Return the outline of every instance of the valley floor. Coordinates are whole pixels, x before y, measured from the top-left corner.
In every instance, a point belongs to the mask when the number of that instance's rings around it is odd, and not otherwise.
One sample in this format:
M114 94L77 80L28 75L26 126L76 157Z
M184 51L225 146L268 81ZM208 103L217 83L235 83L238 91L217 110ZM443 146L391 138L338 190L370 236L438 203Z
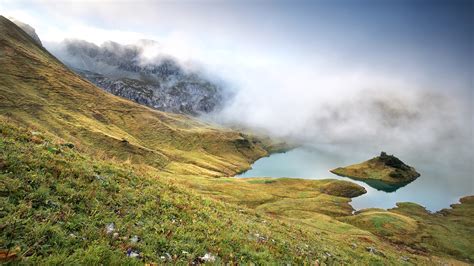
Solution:
M249 168L254 161L281 148L270 140L202 122L187 116L160 112L107 93L72 72L8 19L0 17L0 263L52 265L146 264L198 264L202 263L233 264L392 264L461 264L474 262L474 197L466 197L449 209L432 214L414 203L402 203L392 210L371 209L352 214L351 198L366 192L363 188L351 182L334 180L268 179L259 178L241 179L230 177Z
M74 145L50 138L46 134L19 126L13 121L2 117L0 125L0 157L1 243L3 260L13 262L64 264L173 263L217 263L240 262L267 263L271 262L337 264L413 264L461 263L472 261L472 220L474 197L467 197L451 209L432 214L415 204L405 203L392 210L366 210L353 215L349 199L365 192L362 187L346 181L254 178L250 179L216 178L191 175L178 175L152 167L118 160L99 160L80 151Z

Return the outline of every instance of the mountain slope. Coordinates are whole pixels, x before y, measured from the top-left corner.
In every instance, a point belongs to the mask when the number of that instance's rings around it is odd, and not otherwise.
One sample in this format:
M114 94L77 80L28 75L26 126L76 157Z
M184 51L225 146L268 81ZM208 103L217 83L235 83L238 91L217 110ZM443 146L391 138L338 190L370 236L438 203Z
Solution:
M0 17L0 62L3 67L0 72L0 196L1 206L0 260L17 260L34 264L142 264L146 262L192 263L213 262L309 262L325 256L327 261L382 261L379 257L372 258L367 254L360 254L332 245L323 248L321 238L313 229L274 221L267 221L250 209L232 204L226 204L200 196L176 180L183 180L196 173L202 178L236 173L248 167L251 161L268 153L261 142L229 130L208 125L184 116L168 114L153 110L106 93L71 72L10 21ZM337 258L328 258L324 253L340 254ZM302 243L313 244L301 249Z
M215 258L217 262L252 262L261 263L276 260L283 262L313 260L323 255L318 246L299 251L299 243L315 243L317 236L294 226L282 225L276 221L262 223L263 219L251 211L205 199L181 187L138 170L131 166L98 160L78 152L73 148L58 144L53 144L51 139L16 126L7 120L0 119L0 263L4 254L12 260L20 259L29 264L140 264L144 262L193 263L205 262L205 253ZM257 238L258 234L270 238L263 242ZM133 253L138 254L139 258L127 257Z
M37 129L53 133L57 136L75 144L79 147L92 152L101 153L110 158L148 163L164 170L171 168L175 171L179 171L209 175L231 175L248 167L250 162L268 153L258 141L247 138L241 134L190 119L185 116L165 113L153 110L112 95L101 90L79 76L74 74L48 52L34 43L28 35L3 18L1 29L0 43L2 47L0 62L3 67L0 76L2 82L0 86L0 110L8 116ZM214 166L209 165L209 161L216 162Z
M12 18L9 19L19 27L32 38L33 38L34 41L41 46L42 46L42 43L39 37L36 33L35 29L29 25L25 23Z
M200 122L187 116L163 113L109 94L73 73L35 42L31 37L5 18L0 17L0 150L0 263L10 259L13 263L40 264L132 264L157 263L197 264L207 262L221 263L292 264L415 264L460 263L459 259L469 259L473 247L468 242L472 200L464 200L460 207L436 215L436 222L445 221L445 227L433 226L414 240L419 242L442 231L432 244L411 246L387 240L371 227L353 221L350 198L366 192L363 188L350 182L331 180L246 179L224 178L249 167L252 161L269 153L275 146L244 134ZM403 209L396 216L406 216L402 221L417 221L422 227L433 218ZM454 245L446 252L435 245L448 242L450 233L463 238L460 245ZM391 220L374 221L375 229L391 225Z
M133 45L123 45L113 42L107 42L100 46L80 40L66 40L57 45L53 45L49 48L61 61L66 63L73 70L99 87L114 94L157 109L170 112L197 115L203 113L208 113L222 107L229 95L220 86L204 77L201 73L185 69L173 59L169 57L151 58L145 58L149 50L156 50L158 46L156 42L149 40L143 40Z

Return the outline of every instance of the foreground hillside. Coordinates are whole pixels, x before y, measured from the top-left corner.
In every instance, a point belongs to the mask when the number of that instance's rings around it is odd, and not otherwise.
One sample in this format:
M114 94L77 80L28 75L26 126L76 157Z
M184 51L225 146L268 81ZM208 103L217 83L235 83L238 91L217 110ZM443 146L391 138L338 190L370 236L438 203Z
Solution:
M381 263L407 263L428 264L453 261L436 257L424 257L430 249L425 248L423 252L391 244L369 232L382 235L392 232L389 236L408 241L403 228L407 227L408 233L426 237L430 229L438 239L444 239L448 252L455 252L457 247L449 245L449 226L463 215L462 209L469 208L469 215L473 214L473 200L467 199L460 207L445 213L451 219L443 225L443 214L433 217L425 211L415 210L422 227L425 217L438 220L435 230L430 226L419 233L411 218L402 218L413 222L406 225L389 218L377 218L378 227L370 228L371 221L365 218L360 229L332 218L339 217L356 221L359 215L351 216L348 195L336 195L340 193L365 193L356 185L335 180L311 181L278 179L274 180L259 179L241 180L232 179L198 180L194 184L214 189L214 194L227 195L235 204L228 204L202 196L177 182L177 177L158 176L156 172L128 163L98 160L80 152L69 143L50 139L39 132L24 129L3 117L0 121L0 188L1 213L0 254L6 257L5 261L21 261L37 264L119 264L123 263L142 264L146 262L194 263L211 262L252 262L257 263L280 262L316 262L334 264L357 262L362 264ZM269 210L256 207L274 202L271 216L265 215ZM459 246L466 248L471 244L464 241L459 233ZM460 228L472 228L472 222L466 220L466 225L458 224ZM288 198L287 206L280 205L279 197ZM397 232L388 227L380 232L374 231L395 224ZM405 206L401 211L412 215ZM432 248L428 241L425 246ZM464 254L451 253L463 257Z
M96 264L159 262L204 262L205 253L215 258L216 262L266 262L270 261L291 262L313 261L324 256L325 252L338 253L333 247L321 248L321 236L298 226L293 226L263 217L250 210L204 198L168 180L137 169L130 164L101 161L77 152L74 147L57 143L39 133L19 128L7 120L0 119L0 182L1 220L0 247L9 251L12 260L20 259L34 264L69 264L73 263ZM362 257L354 253L352 257L334 258L347 260L364 259L375 262L381 258ZM138 258L127 257L127 252L137 254Z
M350 199L366 192L363 188L350 182L331 180L265 179L238 179L229 177L249 167L253 161L276 150L278 146L249 135L203 123L185 116L159 112L106 93L70 71L11 22L0 16L0 165L0 262L40 264L75 264L214 263L383 264L430 264L473 262L472 220L474 203L471 197L463 198L462 203L436 214L426 212L421 206L405 203L392 210L368 210L353 214Z
M176 172L191 173L220 176L229 175L247 168L252 161L269 153L260 142L236 132L202 123L185 116L159 112L105 92L73 73L44 49L36 44L30 37L2 16L0 25L1 65L0 80L0 106L2 113L24 124L53 134L75 144L83 150L109 158L113 157L123 160L130 160L135 163L146 163L161 169Z

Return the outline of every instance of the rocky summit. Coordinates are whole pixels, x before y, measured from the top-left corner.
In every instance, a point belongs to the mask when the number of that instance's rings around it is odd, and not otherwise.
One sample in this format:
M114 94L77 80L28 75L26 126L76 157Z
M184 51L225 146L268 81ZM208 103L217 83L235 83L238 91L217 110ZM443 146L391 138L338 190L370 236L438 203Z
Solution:
M148 40L143 40L134 45L123 45L113 42L107 42L100 46L82 40L66 40L58 46L51 47L50 51L74 71L99 87L113 94L159 110L176 113L196 115L211 112L222 107L225 101L230 95L219 85L206 77L198 71L187 70L174 59L165 55L151 58L146 58L144 54L149 49L158 49L158 43Z
M389 176L394 179L407 180L414 179L420 176L420 175L413 167L409 166L404 163L399 159L396 157L392 155L388 155L384 152L381 152L380 157L379 155L378 160L382 162L385 166L390 167L396 169L390 173Z
M32 38L38 45L42 46L42 43L39 37L36 33L35 29L30 25L20 21L13 18L8 18L14 23Z
M433 213L414 203L405 202L390 210L368 209L355 212L350 203L352 199L367 192L362 186L345 180L323 179L317 180L290 178L233 178L236 174L249 169L254 161L282 149L274 140L203 122L193 117L159 111L108 93L73 72L8 19L0 16L0 132L0 264L16 265L277 265L461 265L474 262L474 241L473 236L474 196L464 197L450 208ZM372 162L384 169L405 168L400 162L384 155Z

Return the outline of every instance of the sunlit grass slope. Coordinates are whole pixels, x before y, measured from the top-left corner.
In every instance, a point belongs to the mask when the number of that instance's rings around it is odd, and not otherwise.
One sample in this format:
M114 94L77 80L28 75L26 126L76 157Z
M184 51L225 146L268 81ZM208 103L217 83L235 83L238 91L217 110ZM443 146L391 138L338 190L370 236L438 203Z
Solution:
M355 184L338 180L316 180L260 178L239 179L231 178L221 178L213 181L207 178L189 176L184 179L175 179L176 183L183 183L205 195L224 201L246 206L277 220L284 221L290 224L303 226L325 236L326 241L340 247L352 246L356 250L362 253L366 252L380 256L386 256L398 252L399 263L408 262L419 264L428 263L417 256L426 256L433 260L427 264L443 261L458 264L473 263L474 245L474 233L473 229L474 205L473 195L461 199L461 204L455 204L449 209L444 209L435 213L431 213L421 206L413 203L398 203L398 207L390 210L378 209L370 209L362 210L352 214L353 210L349 203L352 197L365 193L363 188Z
M249 163L267 153L259 141L233 131L199 122L185 116L159 112L112 95L101 90L70 71L41 47L37 46L26 33L2 17L0 24L0 44L1 48L0 61L2 68L0 72L0 112L5 115L33 128L51 133L74 144L80 148L96 154L101 154L106 157L146 164L165 170L170 170L175 173L191 173L212 176L231 175L248 167Z
M341 167L331 170L332 173L358 180L367 181L373 180L380 181L390 184L408 184L421 175L413 168L407 165L397 158L392 155L388 155L382 151L381 155L364 162L344 167Z
M372 214L383 221L370 224L372 213L352 215L351 198L366 193L363 188L351 182L332 180L268 179L263 178L241 179L227 177L248 168L253 161L277 149L270 141L201 122L189 117L159 112L106 93L70 71L11 22L0 16L0 262L42 264L95 264L194 263L212 262L216 263L299 264L427 264L472 262L471 199L466 197L463 204L438 214L425 214L416 208L405 205L391 211L379 210ZM447 247L450 241L458 242Z
M231 262L278 263L307 262L347 263L356 261L368 263L387 261L397 262L399 258L396 251L368 233L342 223L329 226L327 221L320 223L330 227L323 231L299 224L295 224L265 217L250 209L232 204L225 204L199 195L167 178L158 178L153 171L144 171L124 162L99 160L79 152L73 147L19 127L7 119L1 118L0 126L0 246L4 255L7 251L12 262L19 261L37 264L119 264L123 263L140 264L147 262L189 263L201 262L206 253L213 255L216 263ZM352 241L359 243L369 241L386 250L384 257L376 256L364 251L363 245L358 249L352 249ZM127 251L139 254L138 258L126 257ZM354 231L354 237L342 237L342 233ZM107 227L113 223L113 230L107 233ZM331 235L335 230L339 230L338 237Z
M430 213L423 207L414 203L398 203L397 207L389 210L369 209L361 211L354 216L344 217L339 220L353 224L362 229L365 229L373 233L389 240L394 243L405 245L415 250L426 253L442 255L449 255L470 262L474 261L474 219L474 196L468 196L461 199L461 204L453 204L451 209L444 209L436 213Z

